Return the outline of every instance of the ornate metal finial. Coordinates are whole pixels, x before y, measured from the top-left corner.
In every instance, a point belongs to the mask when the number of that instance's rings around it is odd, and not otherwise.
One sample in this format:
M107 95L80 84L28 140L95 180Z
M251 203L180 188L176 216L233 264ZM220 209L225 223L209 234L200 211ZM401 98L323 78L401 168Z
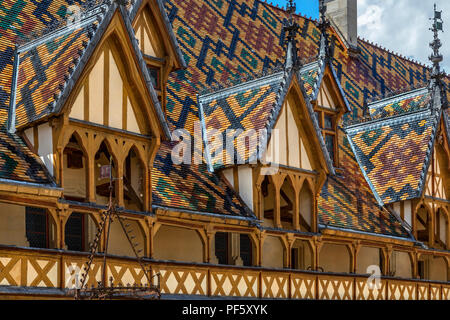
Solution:
M429 59L433 64L432 78L437 82L442 78L443 74L440 69L440 64L443 60L443 56L440 54L439 50L442 45L441 41L439 38L439 31L443 31L442 11L436 11L436 4L434 4L434 18L429 19L433 21L432 29L431 27L430 30L433 31L434 37L433 41L429 44L433 52Z
M297 33L300 27L294 19L293 15L296 11L296 6L293 0L288 0L287 9L288 14L289 12L289 17L284 23L283 30L286 35L285 45L287 45L286 59L285 66L286 69L293 68L299 68L300 65L297 53L297 44L296 39Z
M328 34L327 31L330 26L330 21L326 18L327 7L325 4L325 0L319 0L319 8L320 16L318 24L317 22L317 27L318 27L321 33L320 52L319 54L321 58L327 59L331 59L333 56L333 52L328 38Z
M443 109L446 109L448 106L446 90L445 84L442 79L446 75L441 69L440 64L443 60L443 57L439 50L442 46L442 42L439 38L439 31L443 32L443 28L442 11L437 11L437 7L434 3L434 17L429 19L433 21L432 28L429 29L433 32L433 40L430 44L431 49L433 50L432 55L428 58L433 64L430 83L429 86L430 90L434 93L437 88L440 92L441 104Z

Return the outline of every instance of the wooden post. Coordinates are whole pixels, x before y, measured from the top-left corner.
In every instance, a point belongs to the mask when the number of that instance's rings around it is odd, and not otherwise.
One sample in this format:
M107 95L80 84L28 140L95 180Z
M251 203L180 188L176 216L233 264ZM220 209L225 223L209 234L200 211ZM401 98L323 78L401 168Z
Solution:
M88 169L87 174L87 197L89 202L94 203L96 202L96 196L95 175L95 154L89 153L87 156L87 165Z

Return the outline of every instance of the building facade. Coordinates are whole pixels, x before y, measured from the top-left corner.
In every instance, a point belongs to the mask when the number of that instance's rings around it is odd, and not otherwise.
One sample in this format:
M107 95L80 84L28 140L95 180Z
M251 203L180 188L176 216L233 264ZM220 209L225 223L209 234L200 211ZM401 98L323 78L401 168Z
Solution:
M237 297L313 299L450 299L450 130L447 77L441 73L438 36L440 15L435 13L433 67L424 66L357 37L355 0L335 0L321 7L321 19L315 21L293 13L292 2L286 11L262 1L194 0L71 1L57 0L42 2L6 0L0 4L0 118L3 124L0 133L0 298L71 298L70 291L77 284L93 242L99 248L86 277L89 288L103 281L117 286L148 284L135 251L164 295L232 296ZM130 246L117 218L110 223L110 237L97 231L104 227L110 182L101 171L110 163L114 179L112 196L135 244ZM108 262L104 271L103 255L107 247Z

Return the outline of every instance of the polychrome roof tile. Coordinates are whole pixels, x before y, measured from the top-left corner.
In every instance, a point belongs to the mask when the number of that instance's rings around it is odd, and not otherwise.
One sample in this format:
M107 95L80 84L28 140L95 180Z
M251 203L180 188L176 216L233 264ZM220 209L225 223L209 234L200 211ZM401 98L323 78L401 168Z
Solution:
M155 188L153 192L153 205L175 209L182 209L196 212L226 215L256 219L253 214L236 194L231 187L227 185L216 175L208 171L205 164L173 164L171 153L174 143L165 142L162 145L156 157L152 174L152 184Z
M436 116L428 109L415 113L362 124L346 129L354 152L363 172L367 178L381 205L419 197L421 193L423 177L426 170L433 143L437 125Z

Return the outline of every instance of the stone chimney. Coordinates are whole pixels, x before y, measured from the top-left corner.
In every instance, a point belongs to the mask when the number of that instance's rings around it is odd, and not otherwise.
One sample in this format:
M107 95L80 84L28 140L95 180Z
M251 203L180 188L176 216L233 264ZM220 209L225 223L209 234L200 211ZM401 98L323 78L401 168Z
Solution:
M332 26L338 29L337 31L350 50L354 52L358 52L357 27L357 0L329 0L324 2L326 2L327 10L327 14L331 21Z

